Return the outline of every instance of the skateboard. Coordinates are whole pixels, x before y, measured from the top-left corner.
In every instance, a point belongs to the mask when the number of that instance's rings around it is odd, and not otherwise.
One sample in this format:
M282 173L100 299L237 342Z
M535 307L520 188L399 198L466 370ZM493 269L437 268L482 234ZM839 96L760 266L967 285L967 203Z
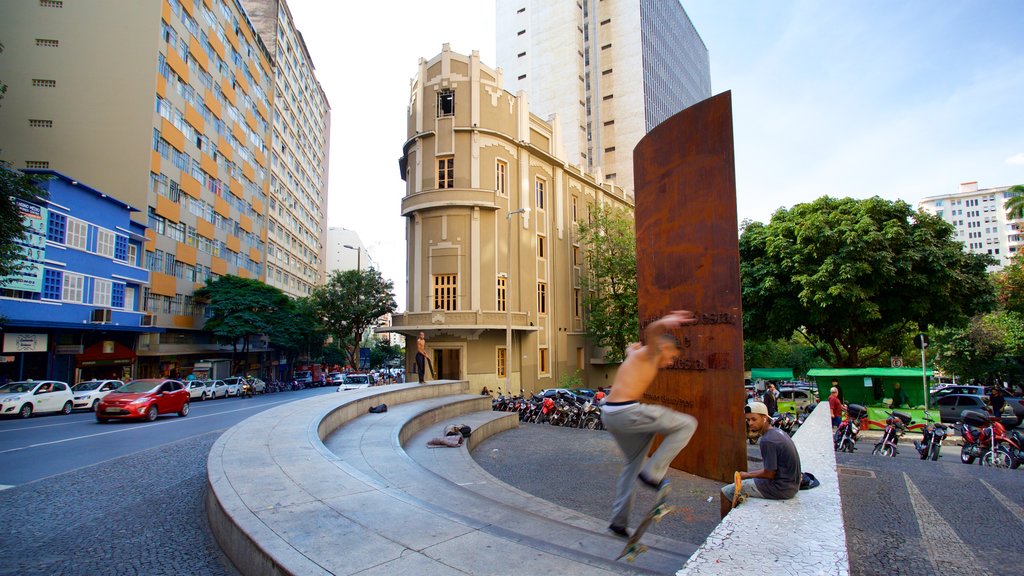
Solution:
M731 506L733 508L737 507L742 500L741 496L742 482L741 476L739 471L734 472L734 494L732 499Z
M648 550L647 546L640 543L640 539L651 525L659 521L666 515L674 511L674 507L669 506L666 502L669 491L669 486L667 485L658 491L654 505L644 518L626 544L621 553L617 556L616 561L625 557L629 562L633 562L639 555Z

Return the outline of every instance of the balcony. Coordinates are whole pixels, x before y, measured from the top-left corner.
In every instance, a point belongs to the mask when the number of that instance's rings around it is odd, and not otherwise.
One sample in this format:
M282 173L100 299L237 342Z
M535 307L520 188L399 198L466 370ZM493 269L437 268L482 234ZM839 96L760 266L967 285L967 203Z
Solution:
M436 310L431 312L410 312L392 315L392 326L385 328L378 328L376 332L396 332L412 336L421 331L429 335L443 333L475 338L485 330L506 330L506 313L498 311L452 311ZM534 326L526 312L511 312L511 330L523 332L536 331L540 328Z
M402 199L402 216L408 216L417 211L431 208L454 207L478 207L486 209L496 210L507 206L507 198L501 197L501 207L495 203L497 196L493 191L467 188L453 188L449 189L432 189L409 195Z

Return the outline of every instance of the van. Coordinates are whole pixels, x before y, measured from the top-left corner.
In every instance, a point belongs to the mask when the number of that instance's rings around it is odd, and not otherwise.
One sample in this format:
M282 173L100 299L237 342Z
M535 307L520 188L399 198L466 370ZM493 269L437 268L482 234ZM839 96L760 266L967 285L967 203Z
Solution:
M306 386L311 386L313 379L312 372L308 370L299 370L294 372L294 377L295 381L302 384Z

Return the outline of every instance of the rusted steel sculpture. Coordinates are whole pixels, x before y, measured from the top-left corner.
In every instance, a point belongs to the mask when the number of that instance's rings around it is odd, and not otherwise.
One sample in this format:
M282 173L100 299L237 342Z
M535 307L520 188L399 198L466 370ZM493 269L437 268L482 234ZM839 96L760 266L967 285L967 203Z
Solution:
M645 401L665 405L695 416L700 422L695 436L673 463L672 467L705 477L728 481L736 470L746 470L741 299L739 272L738 235L731 105L731 92L725 92L681 111L653 129L634 149L638 292L641 331L645 324L676 308L697 311L700 323L676 330L683 352L672 368L662 371L645 396Z

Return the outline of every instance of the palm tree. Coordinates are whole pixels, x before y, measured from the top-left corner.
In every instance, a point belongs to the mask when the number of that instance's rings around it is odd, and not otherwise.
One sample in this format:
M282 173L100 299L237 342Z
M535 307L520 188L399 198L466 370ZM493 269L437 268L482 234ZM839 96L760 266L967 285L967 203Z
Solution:
M1005 193L1016 194L1007 199L1004 206L1007 212L1007 219L1024 218L1024 185L1019 184L1009 188Z

